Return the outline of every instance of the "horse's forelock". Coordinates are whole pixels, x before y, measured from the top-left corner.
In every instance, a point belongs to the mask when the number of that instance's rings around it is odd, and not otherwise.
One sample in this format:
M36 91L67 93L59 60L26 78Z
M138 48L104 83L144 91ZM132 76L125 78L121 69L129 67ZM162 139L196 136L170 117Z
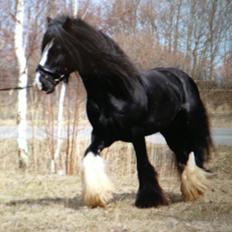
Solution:
M44 35L42 43L42 51L46 46L46 45L52 41L52 40L56 41L61 40L63 36L62 37L63 26L65 21L67 17L63 16L60 16L49 20L48 23L47 29Z

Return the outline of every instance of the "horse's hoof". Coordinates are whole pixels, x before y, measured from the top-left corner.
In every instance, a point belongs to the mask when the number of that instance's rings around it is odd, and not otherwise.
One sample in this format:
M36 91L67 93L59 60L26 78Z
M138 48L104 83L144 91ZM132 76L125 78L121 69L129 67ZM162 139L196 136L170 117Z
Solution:
M111 190L103 192L93 195L95 194L91 194L83 193L83 198L84 202L87 206L91 208L102 207L106 207L106 206L110 201L113 197Z
M137 195L137 200L136 198L135 206L139 208L145 208L156 207L164 205L168 205L169 203L168 199L166 197L163 192L156 192L152 191L148 192L144 191L139 191Z

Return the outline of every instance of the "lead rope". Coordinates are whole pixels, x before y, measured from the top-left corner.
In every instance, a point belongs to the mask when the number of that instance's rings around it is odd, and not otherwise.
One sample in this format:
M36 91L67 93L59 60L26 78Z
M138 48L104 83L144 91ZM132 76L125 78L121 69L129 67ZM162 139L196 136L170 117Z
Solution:
M13 87L4 88L0 88L0 91L5 91L18 90L27 89L33 87L33 85L28 85L24 87L15 87L11 88Z

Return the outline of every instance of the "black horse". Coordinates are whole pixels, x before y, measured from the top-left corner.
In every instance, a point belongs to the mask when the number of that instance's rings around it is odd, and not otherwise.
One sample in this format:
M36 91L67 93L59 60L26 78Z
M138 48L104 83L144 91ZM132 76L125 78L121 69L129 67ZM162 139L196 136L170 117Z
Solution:
M103 159L99 156L102 150L118 140L132 143L136 152L139 187L135 205L139 207L149 207L163 205L167 205L168 201L157 180L157 174L148 159L144 136L159 132L165 137L168 145L176 155L177 164L182 178L181 190L186 200L195 200L206 191L206 173L203 166L204 162L209 158L209 152L211 144L211 140L206 111L200 98L196 84L185 72L175 68L156 68L143 72L139 72L119 46L107 35L89 25L81 19L75 19L65 16L59 16L52 20L48 20L48 26L42 42L42 58L37 68L35 82L39 89L49 93L54 91L56 85L61 81L67 81L70 73L78 70L87 92L87 112L88 118L93 128L91 145L87 148L83 161L83 193L86 204L92 207L99 206L105 206L112 196L112 187L106 174Z

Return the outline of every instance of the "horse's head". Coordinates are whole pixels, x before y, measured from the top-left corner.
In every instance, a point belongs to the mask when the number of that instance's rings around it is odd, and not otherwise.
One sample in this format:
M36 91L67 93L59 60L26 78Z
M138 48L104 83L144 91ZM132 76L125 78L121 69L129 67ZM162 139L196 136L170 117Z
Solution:
M89 80L89 78L95 75L99 77L104 73L108 76L114 78L116 77L126 89L125 81L129 87L132 84L131 77L137 75L137 71L124 53L112 39L102 32L94 28L79 18L75 19L64 16L59 16L54 19L48 21L48 25L46 33L44 35L42 45L42 56L36 71L35 83L39 88L47 93L53 92L57 84L62 81L67 81L70 73L74 71L78 71L83 80Z
M62 36L60 32L61 30L65 31L64 26L64 22L48 19L48 25L46 33L44 35L42 45L42 52L41 59L37 67L36 71L35 80L35 84L39 89L44 91L47 93L52 93L54 90L56 85L62 81L67 82L70 74L74 70L71 66L71 61L64 46L65 41L62 40Z

